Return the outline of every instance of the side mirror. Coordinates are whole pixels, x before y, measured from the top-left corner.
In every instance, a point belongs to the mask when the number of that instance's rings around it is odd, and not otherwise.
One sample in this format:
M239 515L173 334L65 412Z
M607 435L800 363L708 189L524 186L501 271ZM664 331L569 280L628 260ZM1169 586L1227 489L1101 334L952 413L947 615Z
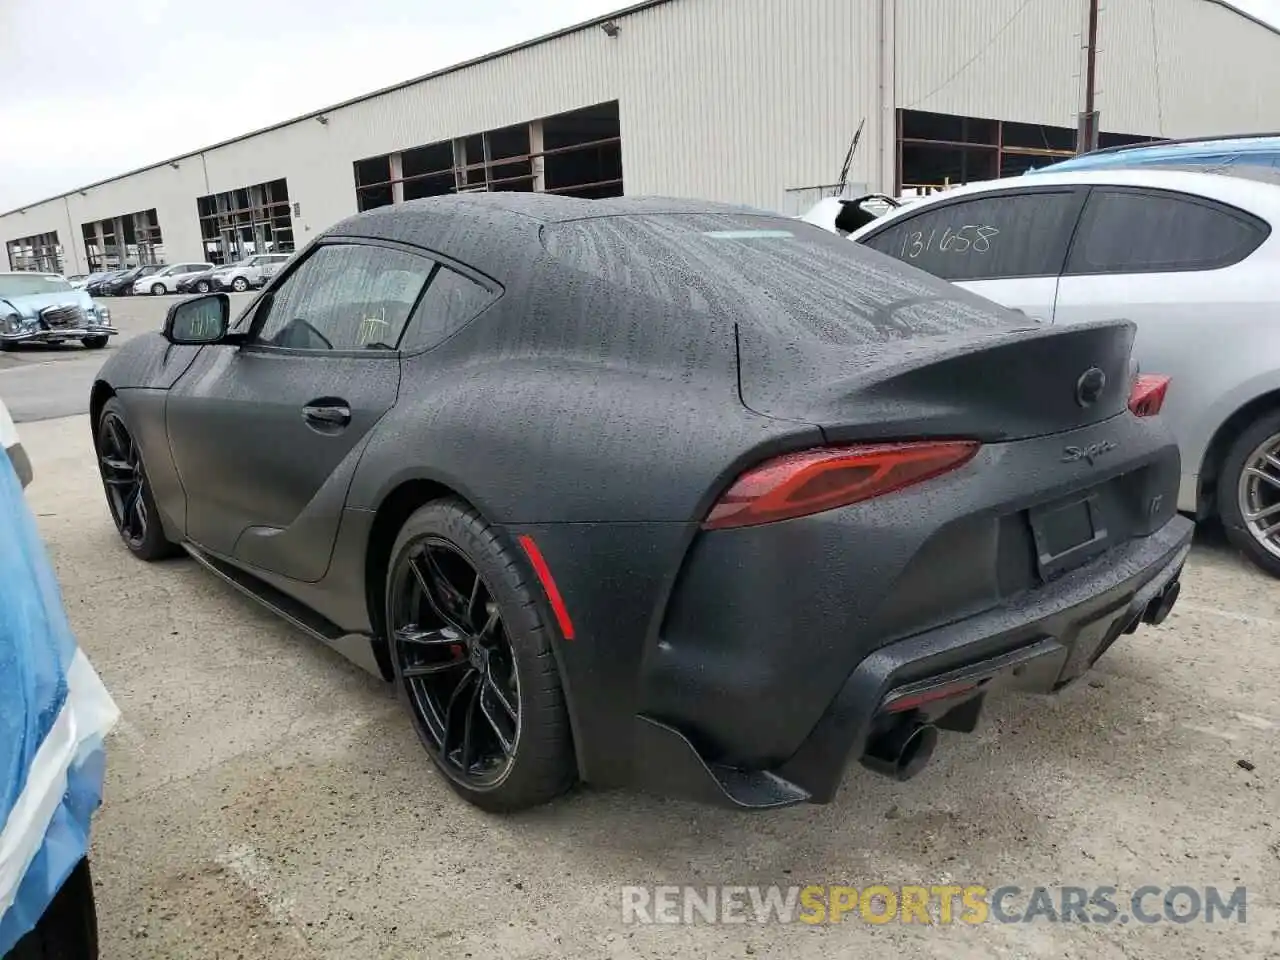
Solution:
M216 293L192 298L175 304L169 308L162 333L171 343L179 345L201 345L225 342L228 335L230 312L229 298L226 294Z

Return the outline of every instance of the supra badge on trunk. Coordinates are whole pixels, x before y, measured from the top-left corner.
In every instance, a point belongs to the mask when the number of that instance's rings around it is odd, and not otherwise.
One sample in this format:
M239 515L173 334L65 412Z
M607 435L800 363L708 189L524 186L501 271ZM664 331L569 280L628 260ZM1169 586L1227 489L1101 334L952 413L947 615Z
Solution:
M1106 440L1084 446L1065 446L1061 459L1062 463L1072 463L1084 460L1092 466L1097 458L1118 449L1119 444L1111 440Z

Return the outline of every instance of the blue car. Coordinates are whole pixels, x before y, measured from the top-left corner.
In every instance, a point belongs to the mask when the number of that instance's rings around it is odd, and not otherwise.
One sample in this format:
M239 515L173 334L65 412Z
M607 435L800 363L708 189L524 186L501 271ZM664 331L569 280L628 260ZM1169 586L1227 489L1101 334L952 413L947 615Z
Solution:
M1031 171L1029 175L1122 167L1159 166L1175 165L1182 166L1215 167L1236 165L1280 168L1280 135L1256 135L1252 136L1159 141L1153 143L1109 148L1090 152Z
M102 349L117 332L112 324L109 311L94 302L88 292L76 289L61 275L29 272L0 273L0 350L12 350L22 345L34 343L58 344L68 340L80 340L88 349Z
M8 960L92 959L98 957L96 916L88 860L90 824L101 798L105 758L102 739L118 717L116 707L75 640L66 617L58 584L27 505L17 467L25 462L7 413L0 403L0 649L0 956Z

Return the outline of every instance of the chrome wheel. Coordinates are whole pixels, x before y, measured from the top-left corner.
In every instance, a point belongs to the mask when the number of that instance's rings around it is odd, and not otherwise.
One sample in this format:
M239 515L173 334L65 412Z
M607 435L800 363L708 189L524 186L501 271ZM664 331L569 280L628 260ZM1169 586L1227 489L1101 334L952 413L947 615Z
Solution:
M145 492L145 476L136 444L123 423L116 414L109 412L103 416L99 429L98 450L100 470L107 493L109 508L118 530L130 547L139 548L146 542L150 521Z
M457 546L439 537L424 537L406 551L392 575L390 606L393 656L417 724L430 751L446 774L470 790L490 790L502 784L512 769L521 734L521 694L514 650L492 589Z
M1237 492L1239 509L1247 530L1257 543L1270 554L1280 558L1280 433L1266 439L1250 453L1240 474Z

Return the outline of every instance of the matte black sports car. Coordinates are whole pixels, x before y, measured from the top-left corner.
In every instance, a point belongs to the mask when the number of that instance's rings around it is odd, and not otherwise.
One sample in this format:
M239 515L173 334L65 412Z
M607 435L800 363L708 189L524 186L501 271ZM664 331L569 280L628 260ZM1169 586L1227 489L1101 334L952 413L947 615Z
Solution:
M459 794L488 809L511 810L551 799L576 781L634 786L751 808L831 799L850 759L903 779L925 764L941 729L972 730L986 694L1003 684L1050 692L1078 677L1122 634L1165 618L1176 597L1193 525L1174 513L1180 459L1155 413L1168 383L1134 374L1130 322L1047 327L810 225L738 208L663 200L588 201L533 194L481 194L419 201L358 214L319 236L231 325L226 295L201 296L172 306L163 333L140 336L116 351L91 390L92 425L110 512L129 550L149 561L183 548L212 570L399 689L426 750Z

